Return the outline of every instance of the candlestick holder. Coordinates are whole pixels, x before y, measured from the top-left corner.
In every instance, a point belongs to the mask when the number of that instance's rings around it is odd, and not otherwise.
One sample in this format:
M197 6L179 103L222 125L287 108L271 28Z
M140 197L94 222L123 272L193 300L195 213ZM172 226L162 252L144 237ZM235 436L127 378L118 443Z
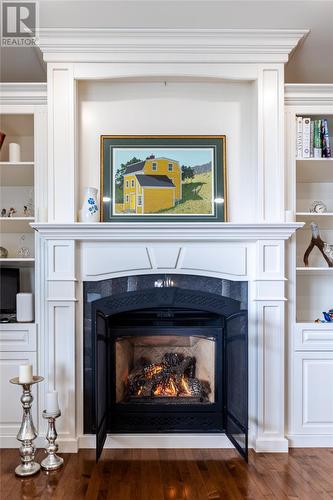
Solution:
M31 409L33 398L31 391L31 386L44 380L44 378L39 376L33 376L33 380L28 383L19 382L19 377L16 377L10 380L10 383L17 385L22 385L23 393L20 399L23 407L23 413L21 426L16 439L22 443L19 449L22 463L16 467L15 474L22 477L29 476L37 473L40 469L40 465L34 461L35 455L35 448L33 442L37 436L37 433L32 420Z
M61 414L60 410L56 413L52 414L47 412L47 410L43 410L43 418L48 419L48 428L46 438L49 444L45 451L48 455L41 463L42 468L49 471L58 469L62 466L64 462L63 458L59 457L56 453L58 450L58 446L55 442L57 437L57 434L55 426L55 421Z

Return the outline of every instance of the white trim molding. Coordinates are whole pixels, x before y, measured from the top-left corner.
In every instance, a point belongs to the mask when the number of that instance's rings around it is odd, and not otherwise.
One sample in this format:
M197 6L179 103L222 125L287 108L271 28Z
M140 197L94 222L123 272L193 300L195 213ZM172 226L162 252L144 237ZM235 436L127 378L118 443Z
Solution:
M288 61L288 57L301 40L307 36L309 30L253 29L146 29L142 28L130 29L122 29L42 28L39 35L39 46L43 53L45 61L50 62L182 62L187 63L200 60L206 63L212 62L249 63L284 63Z
M35 223L29 224L45 238L99 241L107 240L112 241L144 241L148 240L155 241L220 241L256 241L260 239L277 240L287 240L298 229L303 227L304 223L289 223L271 224L267 223L251 224L225 223L158 223L120 223L68 223L64 224L50 223Z
M43 105L47 104L47 83L0 83L0 100L1 104L5 105Z
M309 105L316 106L320 105L323 106L329 105L333 105L333 84L285 84L285 104L289 106L305 106Z

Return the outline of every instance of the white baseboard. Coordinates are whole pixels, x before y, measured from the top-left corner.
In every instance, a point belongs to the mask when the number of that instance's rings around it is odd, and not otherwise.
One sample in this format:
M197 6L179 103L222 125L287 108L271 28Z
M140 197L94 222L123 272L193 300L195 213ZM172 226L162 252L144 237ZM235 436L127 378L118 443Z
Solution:
M306 447L313 448L333 448L333 434L325 435L297 435L291 434L287 436L289 441L289 447L294 448L303 448L301 447L308 448Z
M105 448L117 449L132 448L161 448L168 449L195 448L233 448L233 446L225 434L111 434L107 436ZM96 448L96 440L95 435L81 435L78 440L79 448Z
M288 440L284 438L258 438L255 440L255 444L254 448L257 453L263 452L268 453L272 452L283 453L288 453Z

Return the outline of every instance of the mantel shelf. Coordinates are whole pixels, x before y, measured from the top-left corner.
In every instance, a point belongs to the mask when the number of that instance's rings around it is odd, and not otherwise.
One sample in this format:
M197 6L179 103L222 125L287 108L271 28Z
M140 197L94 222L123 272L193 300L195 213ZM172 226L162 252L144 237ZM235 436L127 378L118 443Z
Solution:
M303 227L304 223L300 222L295 223L255 224L219 223L143 223L69 223L65 224L47 223L30 224L34 229L44 236L59 239L64 238L76 240L93 240L144 241L148 240L173 241L229 241L255 241L263 239L287 240L298 229Z

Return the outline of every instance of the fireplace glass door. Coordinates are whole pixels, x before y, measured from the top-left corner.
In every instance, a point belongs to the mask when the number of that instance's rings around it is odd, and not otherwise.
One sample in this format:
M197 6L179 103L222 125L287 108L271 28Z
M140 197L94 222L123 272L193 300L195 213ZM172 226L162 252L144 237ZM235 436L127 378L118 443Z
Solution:
M203 336L192 331L187 334L183 329L178 335L167 333L127 335L125 333L117 337L115 343L115 400L117 404L148 405L208 405L215 402L215 374L216 336Z

